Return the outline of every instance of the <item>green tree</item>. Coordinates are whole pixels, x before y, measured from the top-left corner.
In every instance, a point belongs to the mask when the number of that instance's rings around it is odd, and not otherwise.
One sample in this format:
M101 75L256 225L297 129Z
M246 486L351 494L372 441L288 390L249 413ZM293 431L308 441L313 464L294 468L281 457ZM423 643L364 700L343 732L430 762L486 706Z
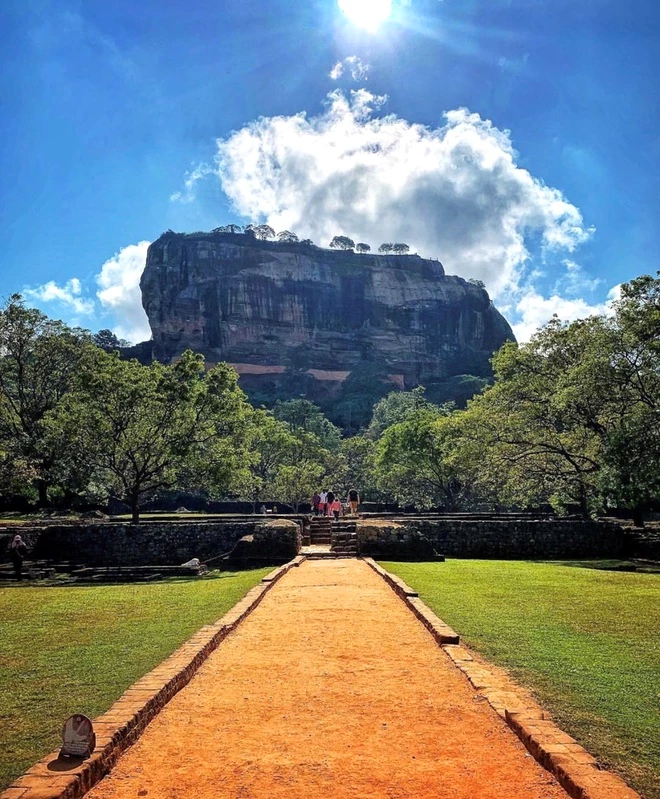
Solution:
M54 480L60 453L47 434L47 418L59 405L74 385L86 353L90 350L95 350L86 331L69 328L61 322L52 320L38 310L26 307L20 295L12 295L0 311L0 443L10 459L21 465L19 471L24 476L31 473L41 506L48 504L48 491Z
M407 254L410 249L409 245L401 242L397 242L392 244L392 251L396 254Z
M293 432L301 431L313 434L324 449L338 450L341 438L341 431L329 421L318 406L306 399L300 398L282 402L278 401L273 410L273 414L276 419L287 424Z
M202 356L186 351L175 365L166 367L158 363L146 368L135 361L122 361L117 357L99 352L90 367L82 373L79 390L67 396L52 419L53 439L58 436L72 463L84 462L96 480L110 492L117 494L130 505L133 523L139 521L139 506L142 498L158 489L181 485L227 490L239 477L245 458L242 436L249 408L238 386L236 373L224 363L206 373Z
M397 391L391 392L377 402L373 408L371 420L365 435L372 440L377 440L388 427L404 421L417 411L432 408L432 404L428 402L425 396L425 390L424 386L419 386L410 391Z
M364 436L355 436L342 440L340 450L345 464L341 484L334 481L333 485L341 487L342 494L346 494L349 489L354 488L358 490L362 501L378 501L387 498L377 487L375 472L376 442Z
M280 500L292 506L297 514L301 503L310 501L314 491L318 489L323 471L323 467L319 464L304 462L296 464L279 466L274 483L274 491Z
M276 234L273 228L266 224L262 224L253 228L254 235L261 240L265 240L274 239Z
M119 348L130 346L130 342L124 339L119 339L114 332L108 329L102 329L92 335L92 341L98 346L108 352L121 349Z
M440 507L448 511L456 510L459 506L464 490L463 484L458 480L451 459L457 435L457 431L453 419L437 409L422 409L412 414L404 421L393 425L386 429L377 444L375 460L375 475L379 488L402 504L411 504L420 509Z
M355 244L355 248L356 252L361 253L368 253L371 249L370 245L362 242Z
M596 479L601 463L601 437L606 423L604 402L605 394L594 385L601 380L598 348L593 346L594 338L602 339L601 319L589 319L567 327L555 319L520 348L509 341L494 357L495 385L469 403L462 421L461 463L465 472L472 472L475 484L488 496L497 496L503 504L529 505L550 502L558 509L577 503L587 514L596 489ZM587 383L591 383L590 398L582 394Z
M655 433L660 427L660 279L644 276L623 286L620 300L614 303L613 316L598 316L566 324L554 318L525 345L506 344L494 357L495 385L473 400L461 420L463 433L457 462L465 472L472 470L475 486L507 503L524 504L551 502L558 510L577 503L585 514L616 504L629 508L639 523L644 509L659 496L657 467L660 462L660 440Z
M297 235L287 230L278 233L277 238L280 242L287 243L296 243L300 241Z
M348 237L344 236L334 236L332 240L328 246L333 249L348 250L352 250L355 248L355 244L353 240Z
M388 254L392 252L394 247L393 243L389 242L391 243L383 243L379 246L378 251L380 253L384 254Z
M253 412L250 418L248 441L249 448L254 457L249 467L250 477L245 495L253 502L253 508L256 513L258 503L275 496L274 482L279 468L286 464L291 464L299 450L300 442L291 432L288 425L275 419L270 412L259 409Z

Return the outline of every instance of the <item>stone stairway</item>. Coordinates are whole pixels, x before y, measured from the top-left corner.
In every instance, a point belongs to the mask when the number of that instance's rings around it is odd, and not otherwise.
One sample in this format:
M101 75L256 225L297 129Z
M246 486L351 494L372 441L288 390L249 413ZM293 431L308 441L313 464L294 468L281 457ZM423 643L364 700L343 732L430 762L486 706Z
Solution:
M306 553L310 558L329 557L357 557L357 529L356 522L343 519L336 521L328 517L312 517L310 522L309 543L311 551Z
M332 536L331 549L336 555L340 556L357 557L357 526L355 521L344 521L340 519L332 524Z
M329 517L315 516L310 520L310 546L330 546L332 542L332 521Z

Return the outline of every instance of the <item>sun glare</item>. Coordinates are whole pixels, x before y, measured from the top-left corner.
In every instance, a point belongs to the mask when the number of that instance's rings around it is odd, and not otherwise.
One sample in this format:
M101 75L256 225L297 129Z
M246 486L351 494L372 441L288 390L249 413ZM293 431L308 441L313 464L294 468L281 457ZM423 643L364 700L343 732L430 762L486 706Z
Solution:
M375 31L381 23L388 19L391 13L392 7L392 0L338 0L338 4L340 9L355 25L371 31Z

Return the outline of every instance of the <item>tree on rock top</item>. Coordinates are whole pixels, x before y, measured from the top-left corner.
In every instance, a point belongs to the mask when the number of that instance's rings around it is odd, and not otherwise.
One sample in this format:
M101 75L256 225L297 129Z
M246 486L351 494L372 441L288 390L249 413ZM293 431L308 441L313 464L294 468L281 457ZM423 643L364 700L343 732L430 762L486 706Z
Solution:
M359 253L366 253L370 251L371 249L370 245L369 245L365 243L357 243L355 247L356 251Z
M344 236L335 236L332 240L329 245L331 249L349 250L353 250L355 247L355 242L348 237Z
M387 254L392 252L393 250L393 246L395 246L391 243L383 243L379 246L378 251L380 253Z
M277 238L280 242L287 243L296 243L300 241L297 235L287 230L278 233Z
M392 244L392 251L396 254L407 254L410 249L409 245L401 242L397 242Z
M242 232L241 226L234 224L229 224L227 225L218 227L212 230L213 233L226 233L237 234Z
M268 225L263 224L257 226L253 229L256 237L261 240L265 240L274 239L276 236L274 229Z

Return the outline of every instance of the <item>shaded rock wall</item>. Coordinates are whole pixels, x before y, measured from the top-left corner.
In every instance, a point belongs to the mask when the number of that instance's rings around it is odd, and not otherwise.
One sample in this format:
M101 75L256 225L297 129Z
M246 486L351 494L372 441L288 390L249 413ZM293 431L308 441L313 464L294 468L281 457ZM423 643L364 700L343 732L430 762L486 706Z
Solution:
M153 334L153 357L167 363L187 348L202 352L209 362L228 361L246 375L277 375L287 370L310 371L316 381L342 382L350 372L366 363L381 366L401 388L457 374L488 375L490 355L505 341L514 338L509 325L492 304L485 290L458 277L446 275L440 262L413 256L381 256L339 252L306 245L263 242L241 234L168 234L151 244L141 282L143 303Z

